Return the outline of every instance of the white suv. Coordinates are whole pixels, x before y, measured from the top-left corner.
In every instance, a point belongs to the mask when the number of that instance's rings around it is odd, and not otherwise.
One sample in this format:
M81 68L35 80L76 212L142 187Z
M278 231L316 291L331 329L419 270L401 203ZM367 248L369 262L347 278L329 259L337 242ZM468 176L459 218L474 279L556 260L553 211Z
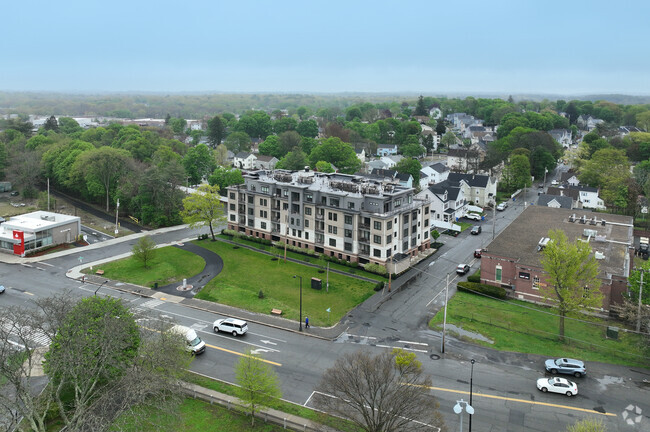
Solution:
M220 332L230 333L234 336L240 335L244 335L248 331L247 322L242 320L231 318L223 319L216 320L213 324L213 328L215 333Z

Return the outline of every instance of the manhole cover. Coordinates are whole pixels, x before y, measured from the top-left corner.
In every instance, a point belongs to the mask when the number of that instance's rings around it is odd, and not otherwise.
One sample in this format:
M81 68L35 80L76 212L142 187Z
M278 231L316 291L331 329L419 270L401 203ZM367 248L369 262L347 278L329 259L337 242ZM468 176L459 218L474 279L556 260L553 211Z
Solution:
M436 354L431 354L430 357L430 359L434 360L438 360L440 359L440 355Z
M177 287L176 289L179 291L189 291L193 289L193 285L188 284L184 286L182 285Z

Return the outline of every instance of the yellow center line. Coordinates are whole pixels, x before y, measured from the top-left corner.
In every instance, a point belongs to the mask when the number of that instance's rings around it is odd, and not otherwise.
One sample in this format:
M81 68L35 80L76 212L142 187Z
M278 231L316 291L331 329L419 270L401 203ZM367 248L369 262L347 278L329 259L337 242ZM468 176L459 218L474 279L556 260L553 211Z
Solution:
M229 353L243 357L247 357L249 356L245 353L241 353L223 348L215 346L208 344L206 344L206 346L211 348ZM280 367L282 366L282 364L267 360L257 357L257 359L263 362L274 365Z
M541 402L500 396L484 394L473 392L473 397L480 397L515 402L558 408L561 408L575 411L586 412L592 414L617 417L617 414L609 413L604 413L590 409L572 407L564 405ZM426 387L432 390L436 390L444 392L454 393L458 394L469 395L469 392L437 387Z

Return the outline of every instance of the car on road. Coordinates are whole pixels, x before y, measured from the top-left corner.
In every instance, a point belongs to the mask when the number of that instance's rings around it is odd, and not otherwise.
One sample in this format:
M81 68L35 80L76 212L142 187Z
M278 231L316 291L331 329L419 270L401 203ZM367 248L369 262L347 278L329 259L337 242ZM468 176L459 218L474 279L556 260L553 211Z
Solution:
M482 227L478 225L476 225L472 227L470 233L473 235L477 235L481 233L482 231Z
M465 216L467 219L479 221L481 220L481 215L480 215L476 213L467 213Z
M19 192L17 191L12 191L10 194L10 196L18 196L19 194Z
M549 359L545 361L545 367L547 371L553 374L559 374L557 373L573 375L578 378L586 374L586 370L584 362L579 360L566 358L559 358L557 359Z
M470 270L470 266L466 264L458 264L456 271L457 274L462 275L463 275L469 272Z
M560 183L556 180L552 180L551 184L554 186L558 185Z
M541 378L537 380L537 387L540 391L545 392L551 392L555 393L564 394L569 397L578 394L577 384L564 378L555 377L553 378Z
M499 203L496 208L497 211L503 211L508 207L507 202L501 202L503 203Z
M0 294L4 293L6 289L5 288L3 285L0 285Z
M481 258L482 254L482 249L476 249L473 254L475 258Z
M213 323L213 329L215 333L221 332L230 333L234 336L244 335L248 332L247 322L245 321L233 318L229 318L225 319L221 319L217 320Z

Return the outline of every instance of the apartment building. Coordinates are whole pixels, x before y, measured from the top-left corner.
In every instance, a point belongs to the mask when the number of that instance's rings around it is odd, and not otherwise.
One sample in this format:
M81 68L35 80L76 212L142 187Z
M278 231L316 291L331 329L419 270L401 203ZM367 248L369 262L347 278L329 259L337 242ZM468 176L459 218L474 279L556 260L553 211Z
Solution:
M314 172L309 170L295 172L282 170L252 172L244 176L245 184L228 187L228 228L253 236L275 241L286 241L293 246L309 249L342 259L363 264L371 262L382 264L414 256L430 247L430 205L427 200L415 198L414 189L401 186L396 181L372 179L364 176Z

